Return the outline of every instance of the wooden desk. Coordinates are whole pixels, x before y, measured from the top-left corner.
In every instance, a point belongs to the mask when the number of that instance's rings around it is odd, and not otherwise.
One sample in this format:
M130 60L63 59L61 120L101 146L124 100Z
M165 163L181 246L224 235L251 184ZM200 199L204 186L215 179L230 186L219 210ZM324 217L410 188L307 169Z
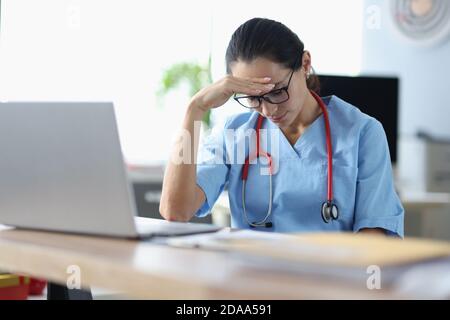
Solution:
M0 226L0 269L44 278L57 283L66 284L69 274L65 272L70 265L80 266L82 286L90 286L119 291L130 297L153 299L338 299L373 299L400 298L388 290L367 290L366 280L360 282L326 279L299 274L256 270L244 265L242 261L225 253L200 250L173 248L152 243L126 240L9 229Z

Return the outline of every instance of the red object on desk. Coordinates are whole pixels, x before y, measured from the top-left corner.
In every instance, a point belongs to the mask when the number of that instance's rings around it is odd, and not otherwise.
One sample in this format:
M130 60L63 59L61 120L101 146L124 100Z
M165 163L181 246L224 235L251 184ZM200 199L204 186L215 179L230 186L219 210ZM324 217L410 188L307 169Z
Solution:
M30 278L29 289L29 294L32 295L42 295L43 291L45 288L47 284L47 281L45 280L40 279Z
M0 300L25 300L28 298L29 290L29 278L21 276L9 274L0 274Z

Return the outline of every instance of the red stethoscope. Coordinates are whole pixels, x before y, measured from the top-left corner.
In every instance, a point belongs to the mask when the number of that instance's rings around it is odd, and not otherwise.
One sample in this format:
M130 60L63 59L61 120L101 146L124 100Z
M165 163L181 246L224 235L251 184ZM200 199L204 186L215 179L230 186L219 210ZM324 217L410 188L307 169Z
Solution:
M242 205L244 216L250 227L264 227L269 228L273 227L273 222L268 221L268 220L272 213L272 177L273 173L272 160L272 156L267 152L260 149L260 131L265 118L259 114L256 125L256 153L247 157L242 170ZM252 161L263 156L267 161L268 166L269 184L269 206L265 217L260 221L251 222L248 218L246 210L245 199L246 180L247 182L249 168ZM328 113L325 104L319 96L315 92L311 91L311 93L319 105L323 113L326 133L327 160L328 164L327 181L327 200L322 204L321 211L321 215L324 222L328 223L332 220L337 220L339 216L339 211L337 206L333 200L332 184L333 180L332 151L331 133Z

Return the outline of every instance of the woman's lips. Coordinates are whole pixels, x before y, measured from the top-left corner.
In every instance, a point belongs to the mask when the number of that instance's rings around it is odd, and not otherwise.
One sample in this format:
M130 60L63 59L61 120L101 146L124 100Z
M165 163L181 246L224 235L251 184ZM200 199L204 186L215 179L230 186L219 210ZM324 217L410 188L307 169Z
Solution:
M286 113L278 117L270 117L270 120L274 122L281 122L284 118L287 113L286 111Z

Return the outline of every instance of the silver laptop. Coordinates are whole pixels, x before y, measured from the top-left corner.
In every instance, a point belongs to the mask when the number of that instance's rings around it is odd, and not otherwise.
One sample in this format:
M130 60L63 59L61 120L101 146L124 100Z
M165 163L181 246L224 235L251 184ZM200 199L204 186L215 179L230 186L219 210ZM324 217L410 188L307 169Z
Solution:
M0 223L23 228L107 236L133 238L147 238L153 236L185 235L220 230L217 226L206 224L171 222L158 219L138 218L133 192L126 171L119 141L119 137L112 103L17 103L0 103Z

